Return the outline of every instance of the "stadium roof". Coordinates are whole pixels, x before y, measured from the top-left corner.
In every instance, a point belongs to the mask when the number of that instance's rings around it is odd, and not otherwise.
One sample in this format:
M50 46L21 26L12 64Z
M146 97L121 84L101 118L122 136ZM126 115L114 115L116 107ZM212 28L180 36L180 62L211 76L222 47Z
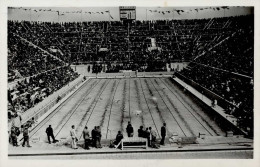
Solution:
M8 7L8 20L22 20L33 21L68 22L95 21L119 21L119 7L86 7L82 8L54 7ZM191 19L197 19L217 17L226 17L240 15L244 15L253 14L253 7L241 7L211 6L205 6L201 7L136 7L136 20L152 20Z

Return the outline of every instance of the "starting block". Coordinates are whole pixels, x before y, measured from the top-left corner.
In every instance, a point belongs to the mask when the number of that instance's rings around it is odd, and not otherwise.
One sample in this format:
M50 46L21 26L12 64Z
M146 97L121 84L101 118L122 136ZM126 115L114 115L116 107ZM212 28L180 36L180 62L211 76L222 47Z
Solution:
M205 134L199 133L199 134L198 138L205 139Z
M169 137L169 140L170 144L175 143L179 142L178 141L178 137L179 138L177 133L173 133L171 137Z
M231 131L227 131L226 133L226 137L233 137L233 132Z

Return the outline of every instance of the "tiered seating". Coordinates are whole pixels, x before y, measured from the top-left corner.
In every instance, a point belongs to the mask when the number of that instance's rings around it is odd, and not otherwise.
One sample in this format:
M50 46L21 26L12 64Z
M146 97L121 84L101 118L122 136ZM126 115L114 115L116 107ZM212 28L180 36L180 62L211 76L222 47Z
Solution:
M54 70L49 71L41 73L35 76L31 77L28 78L18 82L18 83L12 90L8 90L8 99L10 112L9 115L17 115L17 112L21 114L38 103L73 80L78 77L78 74L73 71L69 66L65 66L63 67L57 68Z
M252 128L253 112L253 94L254 90L253 79L253 65L254 61L253 46L254 41L253 26L253 17L241 17L240 20L236 20L236 24L234 26L236 29L231 36L223 41L207 50L191 63L189 64L188 68L180 73L185 76L215 93L230 102L230 105L226 108L227 113L231 114L239 118L241 126L248 127Z
M134 21L133 23L125 24L120 21L114 21L110 22L106 21L101 22L65 23L33 22L15 22L9 21L9 25L11 31L31 41L37 45L53 53L61 59L67 62L74 62L105 61L111 61L124 62L123 68L135 67L140 70L148 65L154 65L150 61L164 62L190 60L203 52L207 48L211 48L226 38L232 35L233 32L237 30L237 23L242 18L247 19L249 16L243 16L239 17L217 18L210 19L192 20L170 20L148 21ZM148 51L147 48L151 46L151 42L150 38L156 39L156 46L160 48L160 51ZM107 48L109 52L99 52L100 48ZM158 69L164 68L159 66ZM115 69L112 65L111 69Z
M204 55L197 59L196 58L196 62L214 67L245 75L249 76L253 76L253 40L254 33L253 35L253 17L250 18L242 17L240 21L236 23L237 25L237 29L232 36L226 41L215 47Z
M31 38L33 39L31 40L27 38L32 34L28 34L26 39L20 38L21 33L17 33L25 29L25 24L18 26L12 26L9 21L8 34L8 82L13 82L12 85L14 85L8 91L8 116L10 119L24 112L38 103L54 92L61 88L79 76L73 70L62 61L54 55L52 55L45 51L40 48L44 45L41 45L38 39ZM32 45L37 44L39 45Z
M64 65L64 63L46 54L42 51L27 43L23 41L18 37L14 36L11 32L8 36L8 81L11 82L15 80L16 79L31 76L45 71L48 70L54 69L60 66Z
M12 34L20 36L51 53L67 63L73 63L96 61L106 62L108 70L107 72L117 72L120 70L135 70L144 71L165 70L165 63L176 61L192 61L188 68L182 72L182 74L198 83L229 101L240 110L231 109L230 112L238 117L252 117L253 105L253 86L252 82L253 72L253 16L243 16L193 20L168 20L146 21L135 21L129 24L118 21L89 22L77 23L73 22L69 23L31 22L26 21L20 22L8 21L9 55L8 59L12 64L9 68L10 81L20 76L29 76L36 73L61 65L60 62L53 59L49 56L45 59L40 51L35 51L35 48L27 45ZM151 38L155 39L155 43L159 50L147 51L151 44ZM19 54L26 58L24 62L20 62ZM100 48L107 48L108 52L100 52ZM39 64L38 61L43 62L50 62L52 63ZM23 47L27 48L25 52L21 51ZM101 66L97 64L95 68ZM29 66L29 68L24 68L24 66ZM33 68L36 64L37 68Z

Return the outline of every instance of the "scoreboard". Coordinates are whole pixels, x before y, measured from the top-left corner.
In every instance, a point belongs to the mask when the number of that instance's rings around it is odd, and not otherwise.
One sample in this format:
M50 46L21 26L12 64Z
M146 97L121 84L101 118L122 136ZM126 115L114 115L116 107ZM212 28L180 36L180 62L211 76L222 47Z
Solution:
M119 8L120 20L136 20L136 7L134 6L120 6Z

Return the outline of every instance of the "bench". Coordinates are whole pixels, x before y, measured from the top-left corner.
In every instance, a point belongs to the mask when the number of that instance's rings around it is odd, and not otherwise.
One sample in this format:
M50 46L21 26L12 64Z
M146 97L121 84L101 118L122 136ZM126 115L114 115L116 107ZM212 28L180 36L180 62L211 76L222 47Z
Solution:
M148 145L147 139L146 138L134 137L128 137L121 140L121 141L117 146L117 148L120 144L121 142L122 148L121 146L122 151L123 149L128 147L129 148L143 148L147 149ZM126 145L126 144L130 144L131 145Z

